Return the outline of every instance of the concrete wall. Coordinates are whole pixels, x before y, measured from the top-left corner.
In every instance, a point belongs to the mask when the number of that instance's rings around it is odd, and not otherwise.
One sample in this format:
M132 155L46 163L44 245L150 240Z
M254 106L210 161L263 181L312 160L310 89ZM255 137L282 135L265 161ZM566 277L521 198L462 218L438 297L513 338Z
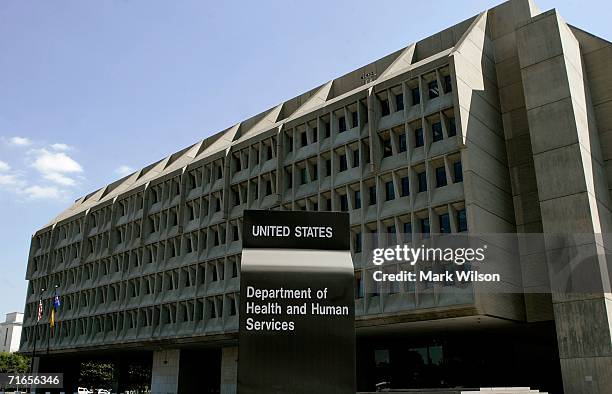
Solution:
M152 372L151 379L151 394L177 394L178 390L180 359L180 350L175 349L173 350L165 350L155 351L153 354Z

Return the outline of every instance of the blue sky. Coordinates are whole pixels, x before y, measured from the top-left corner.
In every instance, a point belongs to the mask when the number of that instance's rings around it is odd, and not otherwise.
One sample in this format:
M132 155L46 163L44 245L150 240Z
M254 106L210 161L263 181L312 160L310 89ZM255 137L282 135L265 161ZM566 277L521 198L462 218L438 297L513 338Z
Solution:
M368 63L499 3L485 0L463 1L307 1L235 2L115 0L95 1L43 1L1 0L0 9L0 215L3 221L0 227L0 320L5 312L22 311L26 288L24 276L31 234L80 197L134 169L139 168L344 73ZM542 11L556 7L568 22L607 39L612 39L607 2L537 1Z

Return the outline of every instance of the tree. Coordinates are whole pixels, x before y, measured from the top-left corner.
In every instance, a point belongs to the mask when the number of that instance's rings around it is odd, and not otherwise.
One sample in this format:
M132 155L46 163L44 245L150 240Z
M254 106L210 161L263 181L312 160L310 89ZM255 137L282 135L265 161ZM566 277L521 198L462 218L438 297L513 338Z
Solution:
M24 373L28 372L30 364L30 358L20 354L16 353L0 352L0 373Z

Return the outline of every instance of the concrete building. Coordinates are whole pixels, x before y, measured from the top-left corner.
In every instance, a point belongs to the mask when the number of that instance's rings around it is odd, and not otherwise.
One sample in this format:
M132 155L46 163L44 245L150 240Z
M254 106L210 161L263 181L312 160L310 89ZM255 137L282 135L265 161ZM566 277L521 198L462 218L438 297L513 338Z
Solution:
M14 352L19 350L24 313L16 312L6 314L5 322L0 323L0 352Z
M121 366L136 358L151 367L153 392L174 393L198 386L198 392L234 393L236 381L237 294L240 284L241 214L244 209L343 210L350 212L356 281L357 370L359 391L373 390L375 384L384 380L399 388L521 386L566 393L609 393L612 387L612 301L606 260L599 261L605 291L585 295L531 294L530 271L546 269L549 247L515 256L523 274L512 297L484 295L469 287L457 297L443 297L438 286L408 286L381 292L370 279L362 251L370 243L383 242L384 233L395 233L400 241L417 241L422 233L470 232L475 233L581 233L594 235L583 247L600 253L606 246L595 234L611 232L610 195L612 177L612 44L566 23L554 9L543 13L529 0L510 0L252 117L81 198L33 236L26 275L29 282L21 351L31 354L36 334L38 346L50 348L40 359L41 372L61 365L69 382L79 368L75 360L96 357L117 360L117 390L123 388ZM63 302L53 336L45 324L35 325L39 290L44 287L45 305L50 305L54 286L58 284Z

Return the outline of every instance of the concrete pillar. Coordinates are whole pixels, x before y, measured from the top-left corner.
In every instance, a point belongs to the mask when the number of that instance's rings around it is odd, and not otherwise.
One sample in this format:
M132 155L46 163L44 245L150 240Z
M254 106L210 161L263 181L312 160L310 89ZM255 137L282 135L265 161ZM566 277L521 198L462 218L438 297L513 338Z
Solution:
M151 394L177 394L178 392L180 353L180 349L174 349L170 350L162 350L153 352L153 357L151 379Z
M546 245L549 263L570 266L572 256L600 256L595 262L597 269L586 273L593 283L600 282L603 289L588 294L579 290L574 293L553 293L552 301L557 333L564 389L568 393L609 393L612 386L612 377L609 372L612 368L612 301L609 294L609 280L604 242L596 234L610 232L612 222L607 181L604 176L601 150L593 136L597 135L597 129L593 119L588 86L584 82L582 61L578 42L563 20L552 10L533 18L517 29L517 42L542 218L544 232L550 234L591 234L580 246L571 245L555 250Z
M222 349L221 364L221 381L220 394L235 394L237 389L237 369L238 351L238 347L225 347Z

